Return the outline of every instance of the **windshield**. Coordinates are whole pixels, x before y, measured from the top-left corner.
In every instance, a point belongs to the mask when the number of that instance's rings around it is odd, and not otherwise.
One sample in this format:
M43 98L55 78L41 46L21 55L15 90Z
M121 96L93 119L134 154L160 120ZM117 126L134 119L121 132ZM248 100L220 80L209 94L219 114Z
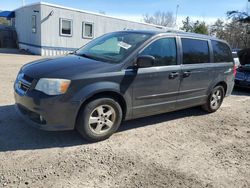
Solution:
M89 58L97 60L102 61L113 63L119 63L122 61L144 42L152 36L153 35L147 34L138 33L126 32L119 32L115 33L107 34L96 39L92 41L83 47L78 50L77 50L75 54L78 55Z

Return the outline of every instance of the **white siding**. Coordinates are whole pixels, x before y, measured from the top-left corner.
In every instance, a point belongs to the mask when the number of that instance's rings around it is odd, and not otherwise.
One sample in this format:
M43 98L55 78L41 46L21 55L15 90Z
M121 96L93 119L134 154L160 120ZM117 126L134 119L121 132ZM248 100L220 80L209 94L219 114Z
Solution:
M20 49L24 49L30 51L34 53L39 54L42 52L36 49L41 45L41 28L40 19L41 21L40 12L40 5L32 5L34 6L24 7L16 10L15 13L16 17L15 20L15 26L17 33L18 37L19 47ZM36 33L32 33L32 15L36 15L37 23L37 29ZM32 46L31 46L27 44L32 44Z

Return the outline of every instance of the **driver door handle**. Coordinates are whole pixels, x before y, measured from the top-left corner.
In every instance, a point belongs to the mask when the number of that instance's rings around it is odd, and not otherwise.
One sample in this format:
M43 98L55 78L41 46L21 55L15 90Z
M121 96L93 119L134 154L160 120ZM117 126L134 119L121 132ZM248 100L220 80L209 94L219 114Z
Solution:
M169 79L174 79L179 76L179 73L177 72L173 72L169 74Z

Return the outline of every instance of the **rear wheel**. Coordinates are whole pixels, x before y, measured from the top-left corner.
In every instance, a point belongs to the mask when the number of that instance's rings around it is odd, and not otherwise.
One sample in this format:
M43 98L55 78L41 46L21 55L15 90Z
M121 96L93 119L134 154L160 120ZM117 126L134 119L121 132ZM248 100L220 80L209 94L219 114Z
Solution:
M216 86L212 91L208 97L206 104L205 104L201 107L206 111L211 113L217 111L220 107L223 101L225 94L224 88L221 86Z
M102 98L91 101L87 104L84 109L80 112L78 121L76 127L76 128L81 135L82 135L84 139L94 142L103 140L109 138L119 127L121 123L122 117L122 111L120 106L118 102L111 98Z

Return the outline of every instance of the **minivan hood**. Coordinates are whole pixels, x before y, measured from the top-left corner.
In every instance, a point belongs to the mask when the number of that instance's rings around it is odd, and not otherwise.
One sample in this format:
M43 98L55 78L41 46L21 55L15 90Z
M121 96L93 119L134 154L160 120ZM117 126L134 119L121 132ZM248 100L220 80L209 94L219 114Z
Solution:
M84 74L90 74L106 72L115 71L113 70L117 69L117 65L111 63L107 63L90 59L75 55L69 55L67 56L55 58L49 58L36 61L27 64L22 67L22 72L33 78L60 78L71 79L76 78Z

